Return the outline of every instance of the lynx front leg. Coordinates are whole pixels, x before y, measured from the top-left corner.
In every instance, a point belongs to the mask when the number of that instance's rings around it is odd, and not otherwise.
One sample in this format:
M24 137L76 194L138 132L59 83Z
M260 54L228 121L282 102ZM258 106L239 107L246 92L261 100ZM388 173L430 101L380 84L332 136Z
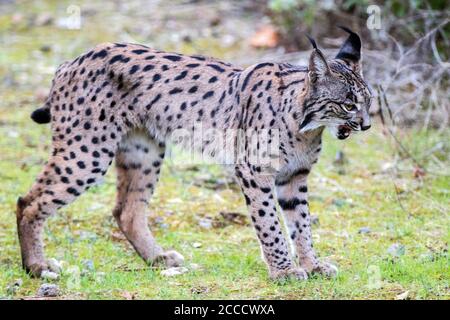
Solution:
M247 167L236 167L236 173L240 185L245 197L247 206L260 243L263 257L268 267L270 277L273 279L283 278L289 276L293 276L298 279L302 280L307 279L307 273L302 269L294 266L290 257L287 242L283 235L279 219L276 213L276 209L273 194L273 177L259 175Z
M334 265L320 261L317 257L313 248L310 216L307 195L307 176L308 170L300 170L298 174L289 178L288 180L277 181L277 188L278 202L283 212L288 230L301 266L306 269L308 273L319 273L328 276L335 276L337 273L337 269Z

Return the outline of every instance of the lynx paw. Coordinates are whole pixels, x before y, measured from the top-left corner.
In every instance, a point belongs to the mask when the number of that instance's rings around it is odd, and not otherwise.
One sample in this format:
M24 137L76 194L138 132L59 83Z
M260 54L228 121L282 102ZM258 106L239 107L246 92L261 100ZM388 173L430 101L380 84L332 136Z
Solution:
M45 260L27 265L26 264L25 269L31 276L31 277L48 279L53 280L57 279L62 270L61 264L58 260L51 258L52 259Z
M297 280L306 280L308 279L308 275L306 271L304 269L296 267L292 267L284 270L280 270L272 271L270 274L270 278L274 280L277 280L289 278L293 278Z
M319 263L316 267L312 269L310 273L315 274L319 274L329 278L333 278L337 276L338 272L338 268L334 265L330 263L326 262L319 262Z
M184 263L184 258L181 254L176 251L172 250L168 250L170 251L166 251L157 257L155 259L153 264L159 266L164 266L168 268L182 266Z
M25 271L32 277L35 278L40 278L43 272L48 271L49 271L49 269L47 263L43 262L39 262L41 263L35 263L24 266Z

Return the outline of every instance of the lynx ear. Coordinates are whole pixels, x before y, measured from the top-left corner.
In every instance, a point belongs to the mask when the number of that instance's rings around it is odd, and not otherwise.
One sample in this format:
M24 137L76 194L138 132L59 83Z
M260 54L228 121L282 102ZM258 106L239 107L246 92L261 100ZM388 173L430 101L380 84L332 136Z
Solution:
M324 77L329 74L330 74L330 70L325 58L321 51L317 47L315 40L308 36L307 36L312 45L314 49L310 56L309 61L310 79L312 83L316 82L319 79Z
M335 58L342 60L348 64L354 71L360 72L361 68L360 62L361 58L361 42L360 37L356 33L349 29L342 26L338 26L349 34L349 36L341 47L339 52Z

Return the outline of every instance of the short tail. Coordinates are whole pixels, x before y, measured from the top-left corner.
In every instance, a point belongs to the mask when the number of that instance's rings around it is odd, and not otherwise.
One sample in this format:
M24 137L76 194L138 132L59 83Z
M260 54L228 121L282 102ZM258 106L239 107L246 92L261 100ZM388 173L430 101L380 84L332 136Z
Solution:
M36 109L36 110L32 112L31 117L32 120L39 124L45 124L50 122L51 120L51 116L50 109L48 106L44 106L44 107Z

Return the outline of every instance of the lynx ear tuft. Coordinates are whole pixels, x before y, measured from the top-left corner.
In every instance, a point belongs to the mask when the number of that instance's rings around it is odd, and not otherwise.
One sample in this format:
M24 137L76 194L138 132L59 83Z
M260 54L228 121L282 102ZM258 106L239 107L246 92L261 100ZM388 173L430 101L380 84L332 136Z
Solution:
M309 61L310 78L313 83L331 73L327 62L324 56L321 51L318 47L314 39L307 35L307 37L311 43L314 49L310 56Z
M343 30L349 34L349 35L345 42L344 42L335 58L342 60L348 64L355 70L360 70L361 50L361 40L358 34L357 34L348 28L343 26L338 26Z

